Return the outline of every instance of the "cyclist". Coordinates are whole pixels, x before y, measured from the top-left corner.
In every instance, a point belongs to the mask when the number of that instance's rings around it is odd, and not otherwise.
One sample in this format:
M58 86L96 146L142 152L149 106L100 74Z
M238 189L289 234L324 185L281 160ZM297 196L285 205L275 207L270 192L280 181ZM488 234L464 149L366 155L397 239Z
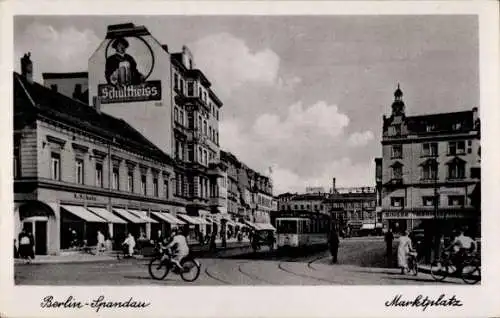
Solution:
M182 231L178 232L175 230L172 231L172 239L170 243L164 248L172 251L172 257L170 261L176 265L179 270L183 268L181 267L180 261L189 254L189 248L186 237L188 234L188 229L186 226ZM163 254L162 261L169 256Z
M469 252L473 252L475 248L475 243L473 239L465 235L465 232L462 228L459 233L460 233L451 244L449 248L452 250L451 260L455 265L459 274L462 270L463 264Z

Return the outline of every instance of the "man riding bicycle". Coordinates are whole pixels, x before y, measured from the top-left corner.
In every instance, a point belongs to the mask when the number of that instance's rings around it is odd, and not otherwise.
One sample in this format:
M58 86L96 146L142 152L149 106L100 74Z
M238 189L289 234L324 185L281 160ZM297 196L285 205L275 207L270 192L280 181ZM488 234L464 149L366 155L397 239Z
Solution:
M474 240L470 237L465 235L465 232L462 228L459 233L460 233L446 250L451 250L452 254L451 255L451 259L453 263L457 267L457 272L461 272L463 265L468 253L475 251L475 244Z
M178 269L182 269L180 262L185 257L189 254L189 248L186 237L188 234L188 229L186 226L182 231L178 232L175 230L172 231L172 239L170 243L166 246L161 248L171 251L172 258L169 260L176 265ZM165 253L162 258L162 262L168 257Z

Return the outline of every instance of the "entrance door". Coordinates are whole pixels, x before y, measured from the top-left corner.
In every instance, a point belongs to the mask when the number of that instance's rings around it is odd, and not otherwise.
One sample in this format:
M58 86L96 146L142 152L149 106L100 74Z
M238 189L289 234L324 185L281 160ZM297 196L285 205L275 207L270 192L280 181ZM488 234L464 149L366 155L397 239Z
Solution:
M47 253L47 222L45 221L35 221L35 229L34 233L35 237L35 254L40 255L46 255Z

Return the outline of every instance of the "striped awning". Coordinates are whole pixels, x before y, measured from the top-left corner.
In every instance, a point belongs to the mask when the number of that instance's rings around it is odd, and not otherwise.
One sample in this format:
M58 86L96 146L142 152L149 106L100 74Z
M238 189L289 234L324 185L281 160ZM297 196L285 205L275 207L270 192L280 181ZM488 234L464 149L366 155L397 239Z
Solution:
M181 219L190 224L195 225L201 225L206 223L202 223L200 219L190 216L189 216L185 214L178 214L175 216Z
M255 226L256 224L258 230L269 230L276 231L276 230L272 224L268 223L255 223Z
M96 214L100 217L106 220L110 223L126 224L127 222L124 220L116 216L111 212L104 208L94 207L88 207L87 209L92 212Z
M168 213L162 212L152 212L153 215L166 222L173 225L178 225L185 224L185 222Z
M118 208L113 208L114 213L115 212L128 221L132 223L139 224L144 223L148 223L137 216L131 213L126 210Z
M147 216L147 212L143 211L135 210L127 210L131 213L135 215L146 222L147 223L158 223L157 221Z
M82 206L62 205L61 206L62 208L68 212L87 222L103 223L107 223L107 220L104 219L91 212Z

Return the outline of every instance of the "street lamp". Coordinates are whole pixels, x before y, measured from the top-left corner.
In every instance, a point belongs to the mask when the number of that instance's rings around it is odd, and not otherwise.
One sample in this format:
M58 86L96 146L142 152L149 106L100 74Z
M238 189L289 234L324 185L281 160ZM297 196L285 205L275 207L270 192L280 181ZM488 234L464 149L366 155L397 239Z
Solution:
M434 172L434 259L435 259L439 258L440 248L440 233L438 218L438 167L438 163L436 159L435 158L433 162Z

